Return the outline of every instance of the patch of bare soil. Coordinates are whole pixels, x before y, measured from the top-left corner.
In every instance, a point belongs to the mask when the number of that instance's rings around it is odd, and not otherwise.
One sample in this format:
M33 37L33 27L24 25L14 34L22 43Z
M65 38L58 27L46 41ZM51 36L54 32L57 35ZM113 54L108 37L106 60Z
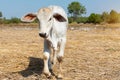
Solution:
M65 51L65 55L63 63L63 69L64 79L62 80L120 80L120 31L116 29L117 30L94 30L88 31L72 30L68 30L67 38L67 42ZM0 80L46 80L47 78L42 74L43 66L42 54L43 50L43 39L39 37L38 32L38 28L31 28L25 27L27 28L19 27L20 28L14 27L3 27L1 28L0 29ZM59 66L56 66L55 74L56 73L58 72L57 67ZM55 80L57 79L53 76L51 80Z

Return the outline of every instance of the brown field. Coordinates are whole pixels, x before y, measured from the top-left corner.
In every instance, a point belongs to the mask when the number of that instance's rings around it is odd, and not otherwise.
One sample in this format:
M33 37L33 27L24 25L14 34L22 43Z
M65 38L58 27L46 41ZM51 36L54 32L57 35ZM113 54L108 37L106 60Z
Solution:
M120 29L113 29L115 30L109 29L103 29L105 30L100 29L84 31L85 30L68 30L67 38L67 42L65 52L65 56L63 64L63 69L64 79L62 80L120 80ZM46 80L46 77L42 74L43 64L42 56L43 44L43 39L38 36L38 28L31 28L25 27L27 28L19 27L0 27L0 80ZM57 66L56 65L55 73L59 72L58 71L57 68L59 67ZM53 76L51 80L57 79Z

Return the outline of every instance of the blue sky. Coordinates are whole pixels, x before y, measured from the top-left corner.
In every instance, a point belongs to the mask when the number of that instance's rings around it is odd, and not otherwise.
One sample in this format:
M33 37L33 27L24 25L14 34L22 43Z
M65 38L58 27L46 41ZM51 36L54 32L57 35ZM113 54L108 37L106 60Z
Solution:
M104 11L110 12L113 9L117 11L118 12L120 12L120 0L2 0L0 3L0 10L3 14L3 16L7 18L16 17L20 18L20 17L26 13L31 12L37 12L39 8L46 6L53 5L57 5L62 6L65 10L67 13L67 8L68 4L69 4L73 1L77 1L81 3L83 5L84 5L87 10L87 13L83 16L88 16L92 13L102 13Z

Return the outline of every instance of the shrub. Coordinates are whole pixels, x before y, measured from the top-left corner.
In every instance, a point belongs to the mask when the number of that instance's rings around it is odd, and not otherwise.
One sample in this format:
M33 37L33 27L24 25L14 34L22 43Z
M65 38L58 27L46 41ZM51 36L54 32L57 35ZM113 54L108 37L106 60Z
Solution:
M68 22L70 23L74 22L73 17L68 17Z
M76 20L77 23L86 23L88 19L88 17L78 17Z
M94 24L98 23L101 23L102 22L102 18L100 14L98 14L92 13L88 18L88 22L91 23L96 23Z
M20 23L21 22L19 18L13 17L12 19L11 17L10 23Z
M118 23L119 21L119 15L116 11L112 10L111 11L109 15L111 16L109 16L109 20L108 23Z
M88 18L86 17L77 17L75 21L73 17L69 17L69 19L68 17L69 23L74 23L72 22L81 23L86 23Z

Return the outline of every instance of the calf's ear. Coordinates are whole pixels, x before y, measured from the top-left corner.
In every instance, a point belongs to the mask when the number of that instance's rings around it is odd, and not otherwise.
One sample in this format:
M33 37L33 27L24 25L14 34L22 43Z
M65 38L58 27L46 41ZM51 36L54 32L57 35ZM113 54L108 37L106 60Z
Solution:
M62 22L66 22L67 20L61 15L57 13L56 12L53 16L57 21Z
M22 23L23 22L33 22L36 18L37 17L35 13L29 13L25 15L21 18Z

